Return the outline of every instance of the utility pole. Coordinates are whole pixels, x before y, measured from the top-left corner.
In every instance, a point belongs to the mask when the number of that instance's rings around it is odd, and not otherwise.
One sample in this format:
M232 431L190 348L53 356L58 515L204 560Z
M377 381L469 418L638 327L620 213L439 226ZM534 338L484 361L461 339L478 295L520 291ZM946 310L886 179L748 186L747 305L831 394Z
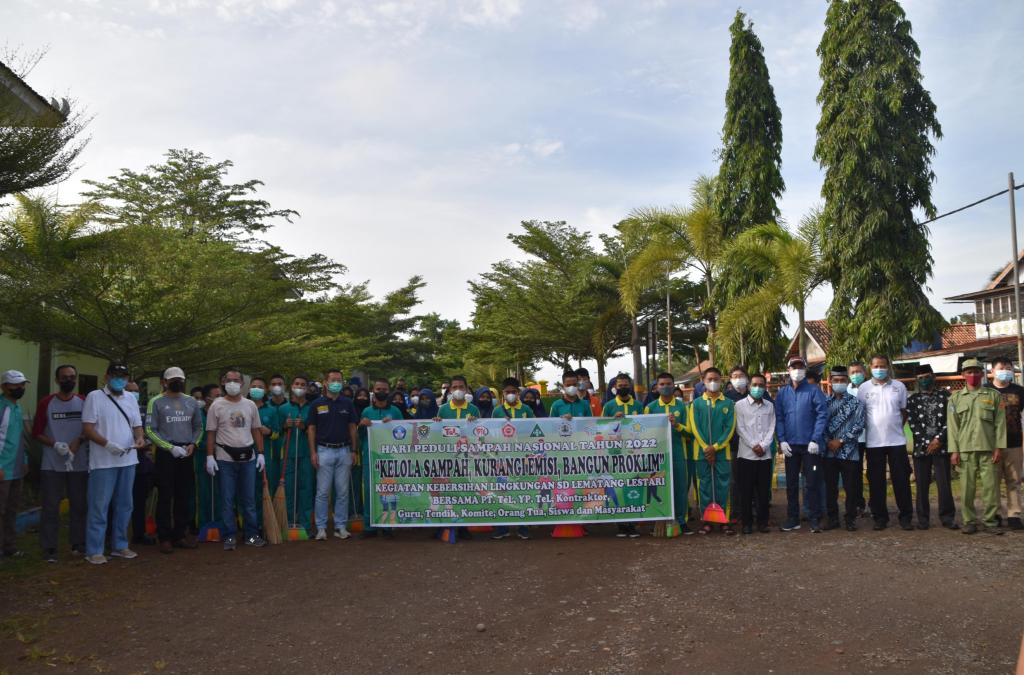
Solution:
M671 324L671 303L670 299L671 281L670 277L667 277L666 300L666 323L667 345L667 362L665 370L670 372L672 369L672 347Z
M1013 276L1018 360L1018 367L1024 368L1024 333L1022 329L1020 285L1019 253L1017 239L1017 232L1015 212L1015 190L1014 175L1011 171L1008 176L1009 190L1010 216L1012 243L1013 248L1012 257L1014 271Z

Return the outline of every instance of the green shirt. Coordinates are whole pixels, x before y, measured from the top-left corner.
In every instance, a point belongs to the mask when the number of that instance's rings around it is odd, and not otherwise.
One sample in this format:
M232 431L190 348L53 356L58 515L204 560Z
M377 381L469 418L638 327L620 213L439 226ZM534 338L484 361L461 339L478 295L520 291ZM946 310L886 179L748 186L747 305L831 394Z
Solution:
M550 413L550 417L561 417L568 414L573 417L592 417L591 409L589 404L586 400L578 398L574 401L568 401L564 397L556 400L551 404Z
M24 455L21 450L24 430L23 414L19 404L10 402L6 397L0 397L0 470L4 470L4 481L16 480L21 477L25 462Z
M687 415L686 404L679 400L674 398L668 403L663 403L660 397L647 405L643 414L671 414L675 416L676 423L672 427L672 431L671 435L672 439L673 450L678 453L683 451L685 447L682 433L686 427Z
M454 400L450 400L440 407L437 416L442 419L463 419L469 416L480 417L480 411L474 404L465 402L460 406L454 405Z
M992 388L982 387L972 392L966 387L951 394L947 410L948 447L949 453L976 452L991 452L998 448L1002 449L1007 447L1006 413L999 391Z
M624 402L617 396L605 403L602 412L602 416L607 417L614 417L617 413L622 412L624 416L642 414L641 404L631 397Z
M380 408L373 405L367 406L360 417L374 421L380 421L387 417L393 420L402 420L404 417L399 409L389 403L387 407ZM368 448L368 427L360 425L358 430L362 450Z
M726 452L726 460L731 459L729 444L735 432L735 411L734 402L723 396L712 399L705 393L691 403L688 409L688 417L686 428L694 436L694 459L702 459L704 448L713 444L717 446L716 452Z
M507 402L495 407L492 413L492 418L509 418L513 419L530 418L536 417L529 406L524 405L520 400L513 406L509 406Z
M296 452L300 458L309 456L308 436L304 427L300 429L297 424L290 429L289 445L283 450L290 454ZM305 402L301 406L291 401L278 408L278 419L282 427L286 420L290 419L305 422L310 408L310 402ZM287 436L288 431L286 428L283 435Z

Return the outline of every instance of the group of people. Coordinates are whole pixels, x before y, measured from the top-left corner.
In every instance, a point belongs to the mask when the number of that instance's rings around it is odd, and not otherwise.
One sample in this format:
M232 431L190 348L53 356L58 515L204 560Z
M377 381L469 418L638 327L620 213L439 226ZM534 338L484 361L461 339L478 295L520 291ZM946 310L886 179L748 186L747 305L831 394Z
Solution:
M219 383L187 389L183 369L170 366L160 379L161 392L140 405L139 387L124 364L110 363L103 387L81 397L74 365L61 365L55 371L56 392L40 400L31 426L20 405L27 380L18 370L0 375L0 539L4 556L19 555L13 534L26 462L23 443L30 435L42 445L40 542L46 561L57 562L61 501L68 498L70 550L94 564L138 556L129 544L155 544L163 554L196 547L203 525L217 527L224 549L265 546L258 497L264 489L285 489L289 526L306 529L312 539L349 538L349 514L363 512L364 496L371 493L366 429L376 421L501 418L666 415L670 419L674 509L681 534L690 534L691 503L696 507L697 533L768 531L774 461L780 451L785 465L787 509L782 531L799 530L804 515L813 533L842 527L855 531L859 514L869 513L877 531L889 526L887 491L891 484L902 529L915 529L906 423L912 432L913 474L917 482L916 528L931 527L929 489L936 483L940 525L958 530L951 484L952 466L960 466L963 532L1003 533L999 485L1006 483L1005 526L1020 530L1021 416L1024 388L1014 383L1013 363L996 358L990 385L978 360L963 361L964 388L952 393L938 387L930 367L920 366L913 395L893 376L888 358L878 357L830 368L828 392L808 380L807 364L799 357L788 361L789 380L771 396L765 376L736 365L725 378L716 367L706 369L688 402L671 373L661 373L642 402L627 374L616 375L603 398L595 391L586 368L564 372L559 396L546 411L538 391L508 377L499 389L471 389L465 377L453 376L435 392L379 378L365 389L332 368L318 382L301 375L245 378L239 370L226 370ZM724 506L728 522L719 526L700 517L711 502ZM155 538L146 533L146 501L156 487ZM392 530L365 523L361 537L392 536ZM635 523L619 523L618 537L640 537ZM979 477L984 510L979 519L973 509ZM509 527L497 527L492 536L499 540L512 535ZM865 503L862 482L866 462L869 498ZM530 531L518 526L515 534L526 540ZM730 517L736 503L740 518Z

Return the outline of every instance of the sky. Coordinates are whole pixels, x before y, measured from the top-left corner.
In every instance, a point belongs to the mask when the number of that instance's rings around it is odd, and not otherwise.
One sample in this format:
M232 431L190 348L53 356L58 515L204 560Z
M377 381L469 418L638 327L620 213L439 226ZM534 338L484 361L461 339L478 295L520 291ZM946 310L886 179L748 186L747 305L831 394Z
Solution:
M728 29L738 4L691 0L379 0L3 0L0 4L0 44L49 51L27 81L43 95L70 96L93 116L89 142L76 175L58 188L61 202L75 202L83 179L96 179L159 162L167 148L189 148L236 163L231 178L265 180L262 195L276 207L296 209L302 218L273 229L268 238L296 255L322 252L347 266L346 282L369 280L370 291L383 295L417 273L426 280L422 309L467 322L473 309L467 282L517 251L506 238L524 220L562 220L593 233L607 232L635 206L686 204L690 183L701 173L715 174L728 72ZM944 137L936 142L934 204L943 213L1005 188L1023 149L1018 110L1024 99L1024 77L1017 72L1024 3L1017 1L908 0L903 3L920 49L924 82L937 106ZM783 219L793 224L820 199L822 173L813 158L819 80L816 50L823 28L825 3L818 0L758 0L741 5L761 40L783 121ZM1010 259L1009 211L1006 196L931 225L933 303L948 317L970 308L942 302L944 297L981 288L991 272ZM807 317L822 318L831 299L827 289L813 297ZM609 372L629 366L625 356L610 363ZM558 371L545 365L541 374L554 378Z

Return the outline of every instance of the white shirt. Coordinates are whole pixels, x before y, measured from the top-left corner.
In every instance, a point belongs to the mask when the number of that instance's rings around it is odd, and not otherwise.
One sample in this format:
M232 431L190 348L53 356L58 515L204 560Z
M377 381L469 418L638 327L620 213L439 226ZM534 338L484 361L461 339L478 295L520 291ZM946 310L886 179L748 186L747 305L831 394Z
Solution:
M94 446L90 448L89 459L89 470L131 466L138 463L137 453L134 447L134 437L133 428L143 426L137 399L123 392L118 396L105 387L101 390L94 390L87 395L81 417L83 423L94 424L96 432L108 441L130 451L119 458L102 447ZM113 399L108 398L108 393ZM119 412L118 408L125 413Z
M774 438L776 422L773 402L762 399L758 401L749 395L735 403L736 433L739 439L738 446L738 458L753 460L771 460L771 454L769 450ZM765 450L765 454L759 457L753 450L755 445L759 445Z
M905 410L907 405L907 390L902 382L890 379L880 383L873 379L861 384L857 391L857 398L864 403L866 414L866 447L871 448L894 446L905 446L907 441L903 428L904 424L901 411Z
M851 383L848 386L847 393L855 397L858 397L859 388ZM858 444L866 444L866 429L861 432L858 438Z

